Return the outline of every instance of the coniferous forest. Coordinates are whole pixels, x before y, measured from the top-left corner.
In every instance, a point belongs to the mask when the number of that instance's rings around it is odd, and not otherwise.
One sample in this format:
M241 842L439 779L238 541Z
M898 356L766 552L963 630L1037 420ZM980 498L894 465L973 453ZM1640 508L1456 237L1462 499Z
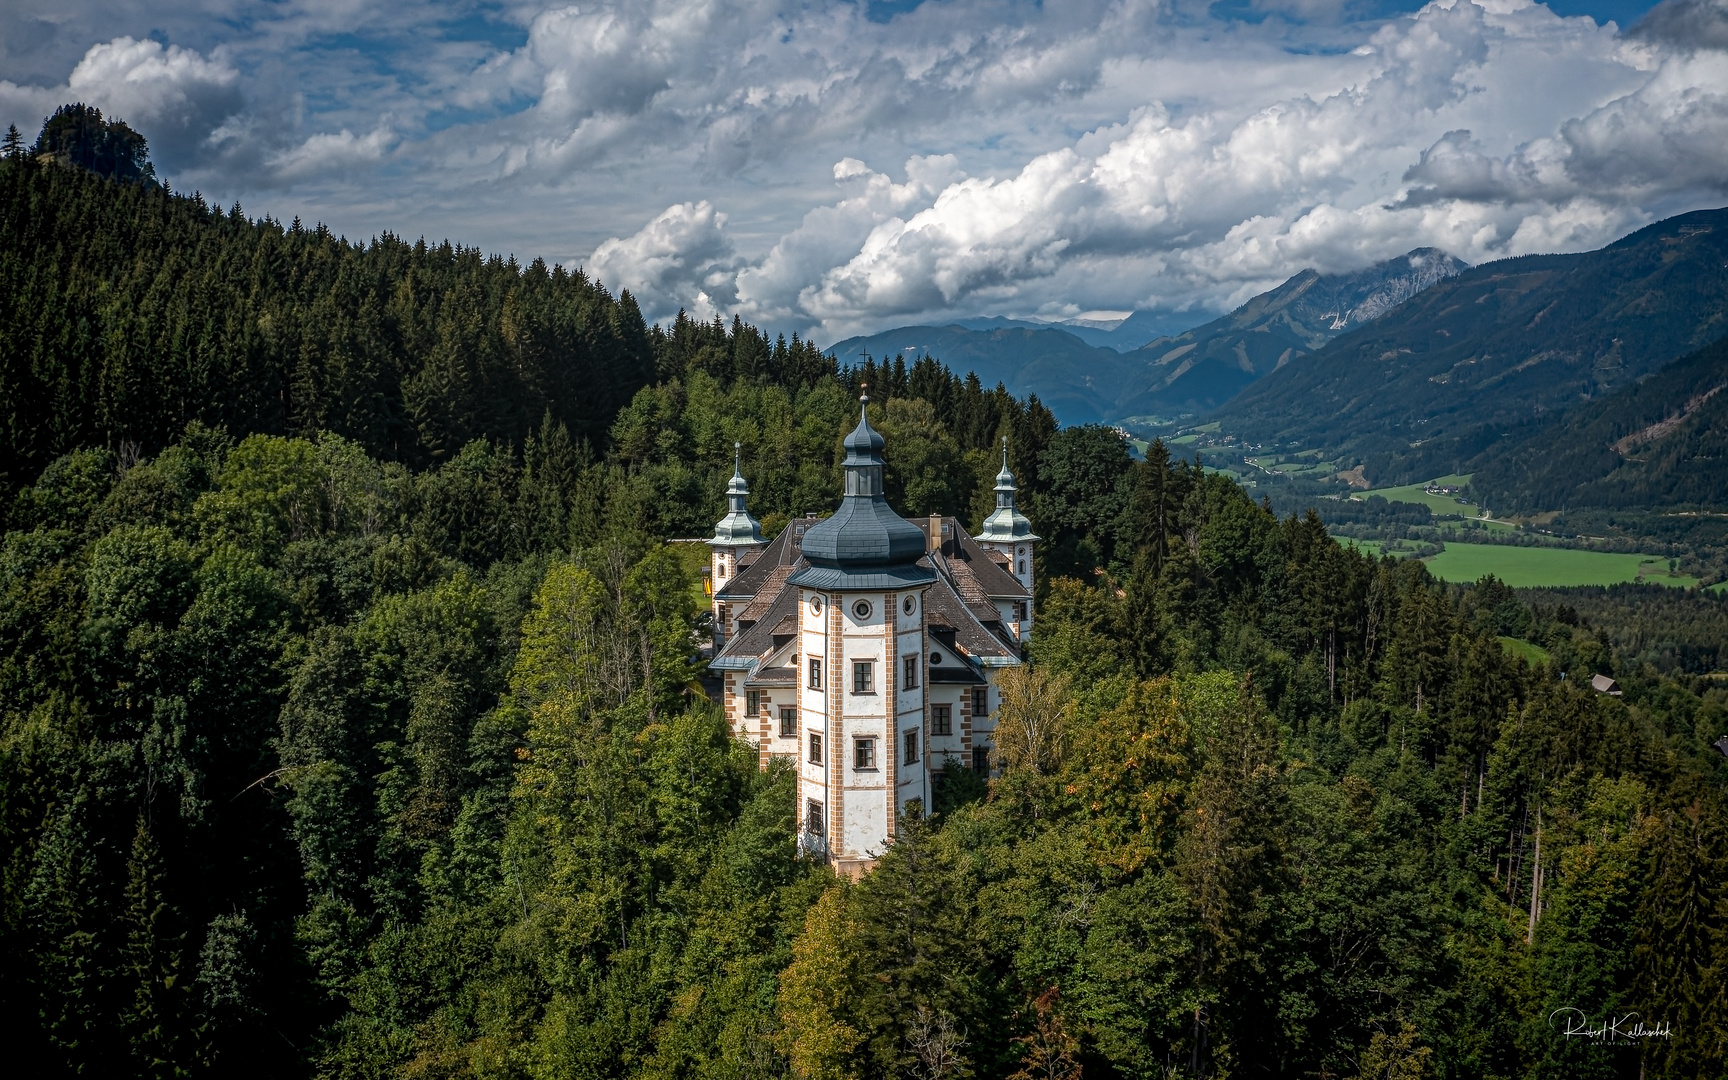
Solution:
M1435 582L1419 562L1376 561L1336 543L1313 513L1278 516L1230 480L1154 446L1141 461L1106 427L1059 428L1046 409L923 360L841 369L807 342L772 340L739 320L646 326L632 301L577 273L385 236L363 244L17 153L0 164L0 400L6 412L0 564L0 950L7 1046L46 1074L160 1076L832 1078L1327 1077L1347 1078L1710 1077L1728 1063L1728 760L1709 745L1728 731L1728 687L1706 676L1720 661L1722 604L1700 594L1681 606L1599 589L1540 595ZM859 383L887 440L889 496L900 513L984 517L1004 435L1041 545L1033 664L1006 677L993 776L948 769L927 818L907 820L878 867L853 884L796 854L790 771L762 770L700 689L693 645L708 633L699 544L723 509L735 441L766 529L833 507ZM1633 1015L1663 1035L1563 1033Z

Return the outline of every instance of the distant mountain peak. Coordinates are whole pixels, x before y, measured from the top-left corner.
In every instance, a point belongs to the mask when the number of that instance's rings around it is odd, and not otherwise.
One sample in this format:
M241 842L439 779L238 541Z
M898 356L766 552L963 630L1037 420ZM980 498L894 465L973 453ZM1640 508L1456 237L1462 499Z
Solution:
M1178 335L1154 339L1134 355L1150 354L1145 375L1118 400L1118 415L1166 414L1180 411L1203 412L1218 407L1255 380L1323 346L1333 338L1388 311L1436 283L1469 268L1466 263L1437 248L1421 248L1354 272L1327 275L1313 268L1303 269L1275 288L1254 297L1226 315Z
M1335 290L1341 297L1355 294L1355 302L1346 310L1341 312L1333 328L1336 332L1371 321L1438 282L1469 269L1471 265L1437 248L1423 247L1357 272L1329 279L1336 282Z
M1693 212L1652 224L1593 252L1515 256L1454 274L1445 256L1421 248L1383 269L1384 281L1358 276L1356 295L1342 300L1352 315L1381 313L1367 325L1355 325L1306 362L1286 366L1213 414L1228 432L1248 442L1326 448L1363 461L1377 483L1475 469L1462 467L1499 441L1631 384L1723 336L1728 302L1728 209ZM1611 444L1670 418L1659 412L1589 448L1603 463L1614 464ZM1500 489L1537 496L1525 482L1501 477ZM1715 398L1699 403L1698 412L1714 416ZM1683 414L1687 397L1662 402ZM1551 456L1560 450L1544 441L1540 453ZM1674 426L1694 424L1687 413ZM1712 383L1687 392L1704 394Z

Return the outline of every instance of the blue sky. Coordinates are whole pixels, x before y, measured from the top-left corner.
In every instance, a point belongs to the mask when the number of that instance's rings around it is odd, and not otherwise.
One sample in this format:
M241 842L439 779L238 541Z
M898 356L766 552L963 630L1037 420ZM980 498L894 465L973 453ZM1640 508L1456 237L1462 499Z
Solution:
M1597 246L1662 215L1728 201L1728 0L1668 0L1658 9L1625 0L1437 0L1067 0L1058 6L1011 0L605 0L563 5L523 0L189 0L171 5L88 0L13 0L0 11L0 119L31 133L57 103L86 99L142 129L170 182L256 213L321 222L359 239L388 230L586 267L609 285L632 287L654 318L679 309L732 314L827 341L858 331L969 314L1053 318L1141 309L1206 313L1224 309L1308 266L1341 271L1430 244L1469 260Z

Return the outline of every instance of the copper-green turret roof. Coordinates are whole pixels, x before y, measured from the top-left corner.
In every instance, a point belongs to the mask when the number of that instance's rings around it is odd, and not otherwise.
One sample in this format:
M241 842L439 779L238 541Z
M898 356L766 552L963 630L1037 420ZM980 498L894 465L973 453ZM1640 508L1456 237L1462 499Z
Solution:
M1030 520L1017 510L1015 478L1009 467L1007 441L1005 436L1002 442L1003 463L1001 471L997 474L995 487L996 509L983 523L983 527L976 539L989 542L1010 543L1039 540L1038 536L1032 533Z
M747 506L748 486L741 474L741 443L735 443L735 470L727 489L729 513L715 525L715 534L708 542L711 547L736 547L765 545L766 541L761 532L760 522L748 513Z

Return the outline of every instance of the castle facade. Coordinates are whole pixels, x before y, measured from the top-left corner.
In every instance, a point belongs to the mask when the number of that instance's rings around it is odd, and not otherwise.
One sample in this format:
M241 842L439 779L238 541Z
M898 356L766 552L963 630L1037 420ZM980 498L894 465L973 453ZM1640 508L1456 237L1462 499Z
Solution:
M996 479L996 507L976 537L942 515L908 521L889 507L883 491L883 438L868 422L866 396L857 427L843 440L845 481L840 507L831 517L795 519L770 542L747 510L748 486L737 468L728 488L729 511L709 541L715 642L710 670L720 678L723 707L734 735L756 743L764 769L776 757L797 761L800 848L855 876L877 859L893 838L897 814L913 799L931 807L934 779L946 768L991 772L997 677L1023 661L1032 630L1033 550L1038 538L1015 505L1016 487L1006 459Z

